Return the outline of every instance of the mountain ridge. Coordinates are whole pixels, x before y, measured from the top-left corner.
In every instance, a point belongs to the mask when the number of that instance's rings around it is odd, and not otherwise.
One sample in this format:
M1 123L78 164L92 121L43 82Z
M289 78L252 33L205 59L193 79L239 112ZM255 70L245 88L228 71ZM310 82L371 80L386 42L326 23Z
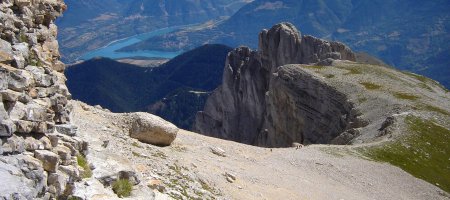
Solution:
M426 103L433 103L432 107L445 106L444 100L449 98L449 92L433 81L429 82L420 76L397 72L393 68L356 63L356 56L349 48L339 42L330 42L308 36L302 36L292 24L282 23L274 26L269 30L263 30L259 35L259 51L253 51L246 47L238 47L229 54L225 65L222 85L208 98L204 111L197 114L194 131L207 135L260 146L277 147L290 146L293 142L307 143L321 143L346 144L371 142L380 137L379 131L386 129L382 125L392 115L408 112L409 106L402 108L397 105L409 105L418 109L423 106L417 93L422 95ZM402 90L397 85L415 85L412 90ZM414 100L406 103L402 100ZM400 77L395 80L393 76ZM371 101L368 106L366 101Z
M344 58L354 60L354 54L341 43L325 41L308 36L301 37L291 25L277 25L275 31L263 31L261 52L252 51L248 48L240 47L228 54L230 48L219 45L209 45L202 48L205 52L195 53L183 62L191 74L198 74L195 70L195 54L209 63L213 60L217 61L218 71L225 69L225 80L232 88L230 99L235 98L238 105L244 95L253 94L268 103L269 123L275 122L275 130L288 130L302 123L299 117L314 118L303 127L321 126L320 122L334 121L331 125L349 124L349 130L337 136L341 144L350 139L354 145L302 145L294 142L294 148L263 148L204 136L179 129L174 125L148 113L112 113L106 109L72 100L66 84L65 68L58 50L57 27L53 21L67 8L62 0L4 0L0 5L0 199L10 200L25 199L220 199L342 199L449 199L450 183L449 160L445 159L450 155L450 116L449 93L435 81L415 74L402 72L385 67L338 60ZM304 135L304 141L320 142L324 135L293 131L276 135L268 128L266 139L276 139L284 147L292 134ZM169 76L173 80L160 80L164 85L154 85L178 94L179 76L185 75L167 70L164 77L151 77L153 83ZM122 75L103 67L100 74L106 71L112 85L100 84L106 90L123 89L116 79ZM169 93L166 112L177 111L183 98L169 99L177 94ZM136 84L145 73L130 67L127 73L135 76L126 78ZM150 90L126 89L135 95L151 94ZM180 91L195 95L204 93L181 87ZM169 69L181 70L177 63L167 63ZM91 87L98 76L81 83ZM186 76L182 81L192 84L195 77ZM255 82L269 93L250 87ZM361 119L369 119L367 123L360 124L350 118ZM110 59L98 59L89 62L101 61L118 64ZM222 112L235 106L225 103ZM224 66L223 55L228 55L228 65ZM210 83L221 79L208 77ZM267 85L257 79L270 80ZM252 100L243 105L256 105ZM158 70L158 68L140 68L147 70ZM233 119L232 114L222 119ZM304 64L317 61L317 65ZM198 75L204 80L206 74Z
M221 43L234 47L244 45L253 48L257 47L257 38L251 37L264 28L280 22L290 22L299 27L308 35L314 35L322 38L340 41L347 44L356 51L363 51L382 59L386 63L399 69L411 71L436 79L445 86L449 88L450 72L447 67L450 63L447 55L448 48L445 44L450 42L449 34L450 30L450 16L447 11L450 7L448 1L432 1L427 2L398 0L388 2L382 1L352 0L323 0L319 1L305 0L301 1L285 0L256 0L242 8L229 19L212 27L203 30L181 31L153 38L136 45L124 48L130 50L134 48L141 48L145 46L152 49L189 49L197 45L210 42Z

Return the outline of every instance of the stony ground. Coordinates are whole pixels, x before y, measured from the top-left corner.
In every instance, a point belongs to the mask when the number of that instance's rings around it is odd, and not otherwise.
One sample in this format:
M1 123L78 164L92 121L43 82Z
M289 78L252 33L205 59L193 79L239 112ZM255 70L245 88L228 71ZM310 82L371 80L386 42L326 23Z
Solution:
M112 199L117 198L111 189L100 184L96 178L123 170L131 170L137 172L141 183L134 188L131 199L261 199L409 199L450 199L448 194L436 187L422 180L416 178L396 167L387 164L370 161L348 147L340 146L311 145L300 149L292 148L269 149L245 145L208 137L182 130L178 134L177 138L170 147L158 147L142 143L128 136L128 123L122 114L116 114L78 102L72 101L74 107L73 122L79 126L79 136L90 142L90 153L87 159L95 166L94 177L77 184L77 193L91 199ZM338 152L348 152L343 154Z

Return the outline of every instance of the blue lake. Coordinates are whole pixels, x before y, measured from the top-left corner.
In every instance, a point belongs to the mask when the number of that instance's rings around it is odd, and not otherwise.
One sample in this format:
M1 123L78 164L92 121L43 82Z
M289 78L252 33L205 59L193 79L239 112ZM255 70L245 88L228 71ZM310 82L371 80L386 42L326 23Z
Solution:
M122 48L145 40L153 37L169 33L189 26L179 26L171 27L160 29L150 32L137 35L123 39L115 41L111 43L106 46L87 53L80 57L81 60L88 60L97 57L105 57L113 59L127 58L132 57L165 58L169 59L177 56L184 52L180 51L175 52L159 51L155 51L147 50L128 52L122 52L116 51Z

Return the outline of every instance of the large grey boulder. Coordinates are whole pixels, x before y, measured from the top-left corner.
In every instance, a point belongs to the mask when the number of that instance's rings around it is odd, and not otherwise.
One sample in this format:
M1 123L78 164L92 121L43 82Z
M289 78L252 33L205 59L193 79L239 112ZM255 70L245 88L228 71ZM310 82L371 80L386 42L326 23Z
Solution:
M130 117L132 121L130 132L130 136L137 139L142 142L151 144L159 146L167 146L171 144L175 139L179 130L176 126L170 123L159 117L146 113L138 112L140 113L133 113Z

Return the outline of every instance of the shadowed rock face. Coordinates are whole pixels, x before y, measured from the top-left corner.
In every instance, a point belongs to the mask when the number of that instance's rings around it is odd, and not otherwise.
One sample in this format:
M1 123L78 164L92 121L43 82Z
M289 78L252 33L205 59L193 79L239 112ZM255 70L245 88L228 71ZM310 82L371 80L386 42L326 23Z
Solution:
M259 45L260 51L253 51L246 47L240 47L229 53L225 66L222 85L209 97L203 112L198 113L194 127L197 132L207 135L254 145L275 147L290 146L292 142L313 143L328 143L348 128L350 123L354 118L351 104L347 102L345 95L330 87L293 66L284 66L288 64L303 64L319 62L330 58L355 61L355 55L349 48L339 42L329 42L309 36L302 36L292 24L282 23L276 25L269 30L263 30L259 37Z
M347 140L339 142L331 141L347 129L353 128L351 123L357 121L356 117L358 113L353 107L352 103L347 100L347 96L338 91L334 88L327 85L321 80L302 70L298 67L294 65L286 65L278 69L277 73L271 76L269 91L266 100L266 118L263 126L264 130L260 134L257 140L257 145L268 146L276 146L276 147L289 145L293 142L310 143L344 143L348 142Z

